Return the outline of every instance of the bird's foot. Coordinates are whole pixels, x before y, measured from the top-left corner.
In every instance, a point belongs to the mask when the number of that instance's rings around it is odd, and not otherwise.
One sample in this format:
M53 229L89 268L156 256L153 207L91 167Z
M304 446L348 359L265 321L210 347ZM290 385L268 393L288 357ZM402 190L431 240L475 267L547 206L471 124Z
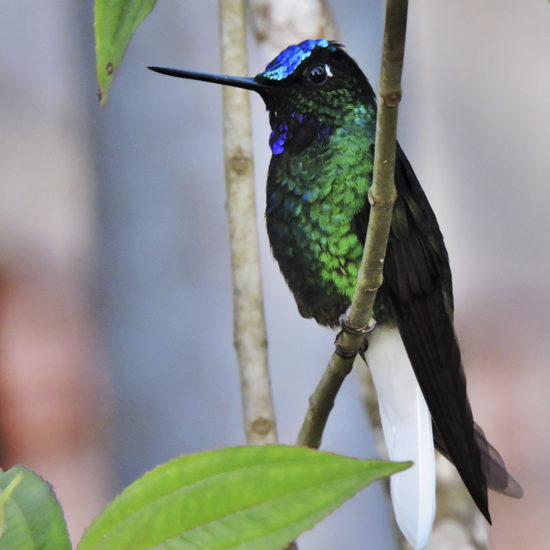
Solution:
M368 324L361 327L354 327L348 322L347 311L341 315L339 319L341 327L341 331L337 335L335 341L335 350L336 354L343 358L352 358L359 354L364 359L365 359L364 355L368 347L367 335L373 331L376 326L376 322L374 318L371 317ZM362 343L359 350L351 350L348 348L341 345L341 336L344 332L353 336L357 336L362 337Z

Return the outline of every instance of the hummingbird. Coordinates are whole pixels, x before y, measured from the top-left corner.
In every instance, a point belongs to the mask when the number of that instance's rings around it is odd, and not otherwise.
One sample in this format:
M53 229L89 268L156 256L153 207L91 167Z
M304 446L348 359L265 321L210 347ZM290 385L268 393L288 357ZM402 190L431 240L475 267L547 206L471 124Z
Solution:
M296 301L300 314L325 326L336 327L352 299L364 246L370 210L368 192L372 184L377 105L374 90L359 67L338 42L321 39L310 39L286 48L253 78L228 76L159 67L148 68L162 74L241 88L257 92L265 103L271 128L269 143L272 154L267 176L265 217L272 252ZM389 459L414 461L413 467L390 478L391 494L396 520L404 535L415 549L422 549L429 539L435 512L435 470L434 447L454 464L474 502L489 523L488 488L516 498L522 497L522 488L507 471L503 460L475 422L467 395L465 375L453 322L452 278L445 244L435 215L403 150L397 143L395 169L396 197L383 271L383 281L376 298L373 313L378 325L369 337L365 357L375 384Z

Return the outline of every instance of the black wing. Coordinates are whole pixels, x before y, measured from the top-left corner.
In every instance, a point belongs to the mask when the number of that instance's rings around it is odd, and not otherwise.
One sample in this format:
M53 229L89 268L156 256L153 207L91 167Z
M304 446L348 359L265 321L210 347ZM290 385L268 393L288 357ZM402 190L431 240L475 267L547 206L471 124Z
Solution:
M518 494L519 485L509 476L499 455L476 427L466 392L466 382L453 323L452 284L447 254L437 220L403 151L398 145L397 151L395 180L398 197L395 204L384 270L383 299L397 324L412 365L433 419L436 445L455 465L467 488L480 510L489 522L487 487Z

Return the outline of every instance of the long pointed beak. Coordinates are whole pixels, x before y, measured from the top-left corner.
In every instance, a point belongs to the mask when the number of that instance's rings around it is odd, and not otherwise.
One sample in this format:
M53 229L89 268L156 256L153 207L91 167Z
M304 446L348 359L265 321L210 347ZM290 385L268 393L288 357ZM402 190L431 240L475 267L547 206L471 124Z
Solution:
M173 68L168 68L151 66L147 68L158 73L176 77L214 83L255 91L261 94L274 89L269 85L257 82L253 78L228 76L177 69Z

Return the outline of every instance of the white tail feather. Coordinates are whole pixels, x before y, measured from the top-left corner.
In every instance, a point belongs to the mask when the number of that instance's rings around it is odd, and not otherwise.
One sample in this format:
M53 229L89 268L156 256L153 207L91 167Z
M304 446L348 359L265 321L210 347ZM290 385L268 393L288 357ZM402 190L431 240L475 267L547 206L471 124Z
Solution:
M397 523L402 532L411 545L417 550L424 548L430 536L435 510L435 461L431 417L397 328L377 327L370 337L366 357L377 392L383 431L390 460L398 461L411 460L415 463L410 469L392 476L390 482L392 502Z

